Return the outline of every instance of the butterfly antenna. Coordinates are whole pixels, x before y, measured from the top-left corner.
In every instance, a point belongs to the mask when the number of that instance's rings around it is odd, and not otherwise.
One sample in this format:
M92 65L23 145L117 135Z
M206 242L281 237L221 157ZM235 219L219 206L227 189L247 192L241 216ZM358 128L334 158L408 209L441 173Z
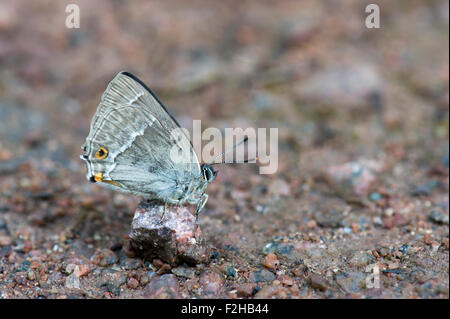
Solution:
M234 150L239 146L248 141L248 137L246 136L242 141L236 144L232 147L225 151L221 154L215 157L215 158L222 157L230 152ZM258 158L257 156L252 159L247 159L243 161L239 162L234 162L228 164L234 164L247 163L252 162L258 160ZM221 162L216 163L212 163L209 165L226 164L225 159Z

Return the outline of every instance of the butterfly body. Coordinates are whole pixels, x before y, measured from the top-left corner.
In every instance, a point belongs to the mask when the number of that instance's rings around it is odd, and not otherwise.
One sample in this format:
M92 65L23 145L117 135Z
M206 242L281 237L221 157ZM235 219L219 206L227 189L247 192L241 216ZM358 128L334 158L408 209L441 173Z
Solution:
M87 179L107 188L129 194L141 196L151 200L155 200L168 204L182 205L186 203L197 204L197 213L206 204L207 197L205 193L207 185L214 180L216 173L208 164L200 164L188 137L184 134L178 135L178 139L173 138L173 132L179 132L180 126L156 97L149 88L133 75L127 72L120 72L110 83L104 93L96 113L92 119L90 132L83 147L85 153L80 157L87 163ZM182 161L175 161L170 155L173 148L185 156Z

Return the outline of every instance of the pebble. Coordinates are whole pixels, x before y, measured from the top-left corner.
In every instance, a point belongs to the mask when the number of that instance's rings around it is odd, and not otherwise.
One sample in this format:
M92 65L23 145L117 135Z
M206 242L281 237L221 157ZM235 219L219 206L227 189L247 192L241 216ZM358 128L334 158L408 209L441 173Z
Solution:
M433 210L428 216L429 219L434 222L438 224L442 224L449 225L449 215L447 214L445 215L441 212L437 210Z
M88 274L90 270L89 265L83 264L81 265L76 265L73 272L74 272L74 275L79 278Z
M127 287L131 289L136 289L139 285L139 281L132 277L128 279L127 283Z
M315 215L316 220L318 225L322 227L333 228L338 228L342 226L342 222L344 217L343 212L332 209L332 210L326 212L318 211Z
M171 274L165 274L160 276L154 277L150 282L150 283L145 286L144 291L144 297L150 299L176 299L180 298L179 289L179 284L177 279L175 275Z
M238 297L244 297L244 298L252 296L254 292L255 286L256 285L249 283L245 283L247 284L242 284L236 287L236 292Z
M216 296L220 294L222 291L224 287L224 280L223 275L219 272L214 270L210 270L205 272L200 276L199 282L201 287L202 287L203 291L206 295L212 295Z
M274 298L279 295L282 288L278 286L274 286L268 285L263 287L255 294L254 299L269 299Z
M321 276L317 274L311 274L309 277L309 281L312 288L324 291L327 289L328 285L327 281Z
M403 214L398 213L394 213L394 215L392 216L384 217L382 227L389 229L391 229L395 227L400 227L408 225L410 222L409 218L408 218Z
M425 233L423 238L424 242L426 245L430 245L432 243L432 239L430 235L427 233Z
M442 239L442 244L445 245L445 246L448 251L449 247L449 238L447 237Z
M382 197L381 194L374 192L369 195L369 199L372 201L377 201L381 200Z
M67 277L66 276L65 283L65 287L71 289L80 289L80 279L73 274L72 274Z
M379 250L379 252L382 257L386 257L390 254L391 250L387 247L381 247Z
M276 269L280 266L280 262L278 260L277 256L273 253L269 253L264 259L264 266L270 269Z
M344 190L350 187L351 191L356 195L364 197L367 196L371 186L375 183L377 176L384 168L384 163L373 160L361 160L356 162L350 162L339 165L335 165L330 167L325 170L325 176L327 176L330 182L334 182L339 187Z
M267 270L263 269L264 270L253 272L251 273L249 278L251 282L255 283L262 282L272 282L276 277L273 273Z
M186 206L169 206L166 211L164 216L164 220L160 223L160 218L164 209L164 205L159 205L155 203L142 200L135 212L129 236L128 249L144 259L149 260L157 258L162 260L169 264L180 262L185 262L188 264L193 265L207 262L210 254L208 248L205 243L199 243L202 235L199 227L194 235L195 221L195 217Z
M178 266L180 267L178 267L171 269L171 272L177 276L179 277L190 278L194 278L196 274L194 269L190 267Z

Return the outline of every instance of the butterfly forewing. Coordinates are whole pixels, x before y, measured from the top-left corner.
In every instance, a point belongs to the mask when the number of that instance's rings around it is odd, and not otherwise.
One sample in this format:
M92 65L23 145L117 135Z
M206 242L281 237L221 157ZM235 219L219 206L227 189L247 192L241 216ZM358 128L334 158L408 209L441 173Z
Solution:
M129 193L151 197L157 197L174 192L174 188L200 175L200 166L192 146L186 135L180 133L180 128L178 124L152 92L138 79L132 74L125 72L121 72L111 81L103 95L100 103L92 121L90 132L86 140L86 158L88 169L88 180L101 173L101 180L106 182L105 186L114 188ZM170 155L173 148L178 149L187 159L175 162ZM177 132L177 140L173 136L173 131Z

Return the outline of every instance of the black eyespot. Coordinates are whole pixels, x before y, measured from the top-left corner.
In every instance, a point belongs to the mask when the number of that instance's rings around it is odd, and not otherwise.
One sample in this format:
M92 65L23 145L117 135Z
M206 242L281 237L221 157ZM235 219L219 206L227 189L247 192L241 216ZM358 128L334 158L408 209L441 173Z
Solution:
M95 178L95 176L91 176L89 180L91 181L89 182L96 183Z

